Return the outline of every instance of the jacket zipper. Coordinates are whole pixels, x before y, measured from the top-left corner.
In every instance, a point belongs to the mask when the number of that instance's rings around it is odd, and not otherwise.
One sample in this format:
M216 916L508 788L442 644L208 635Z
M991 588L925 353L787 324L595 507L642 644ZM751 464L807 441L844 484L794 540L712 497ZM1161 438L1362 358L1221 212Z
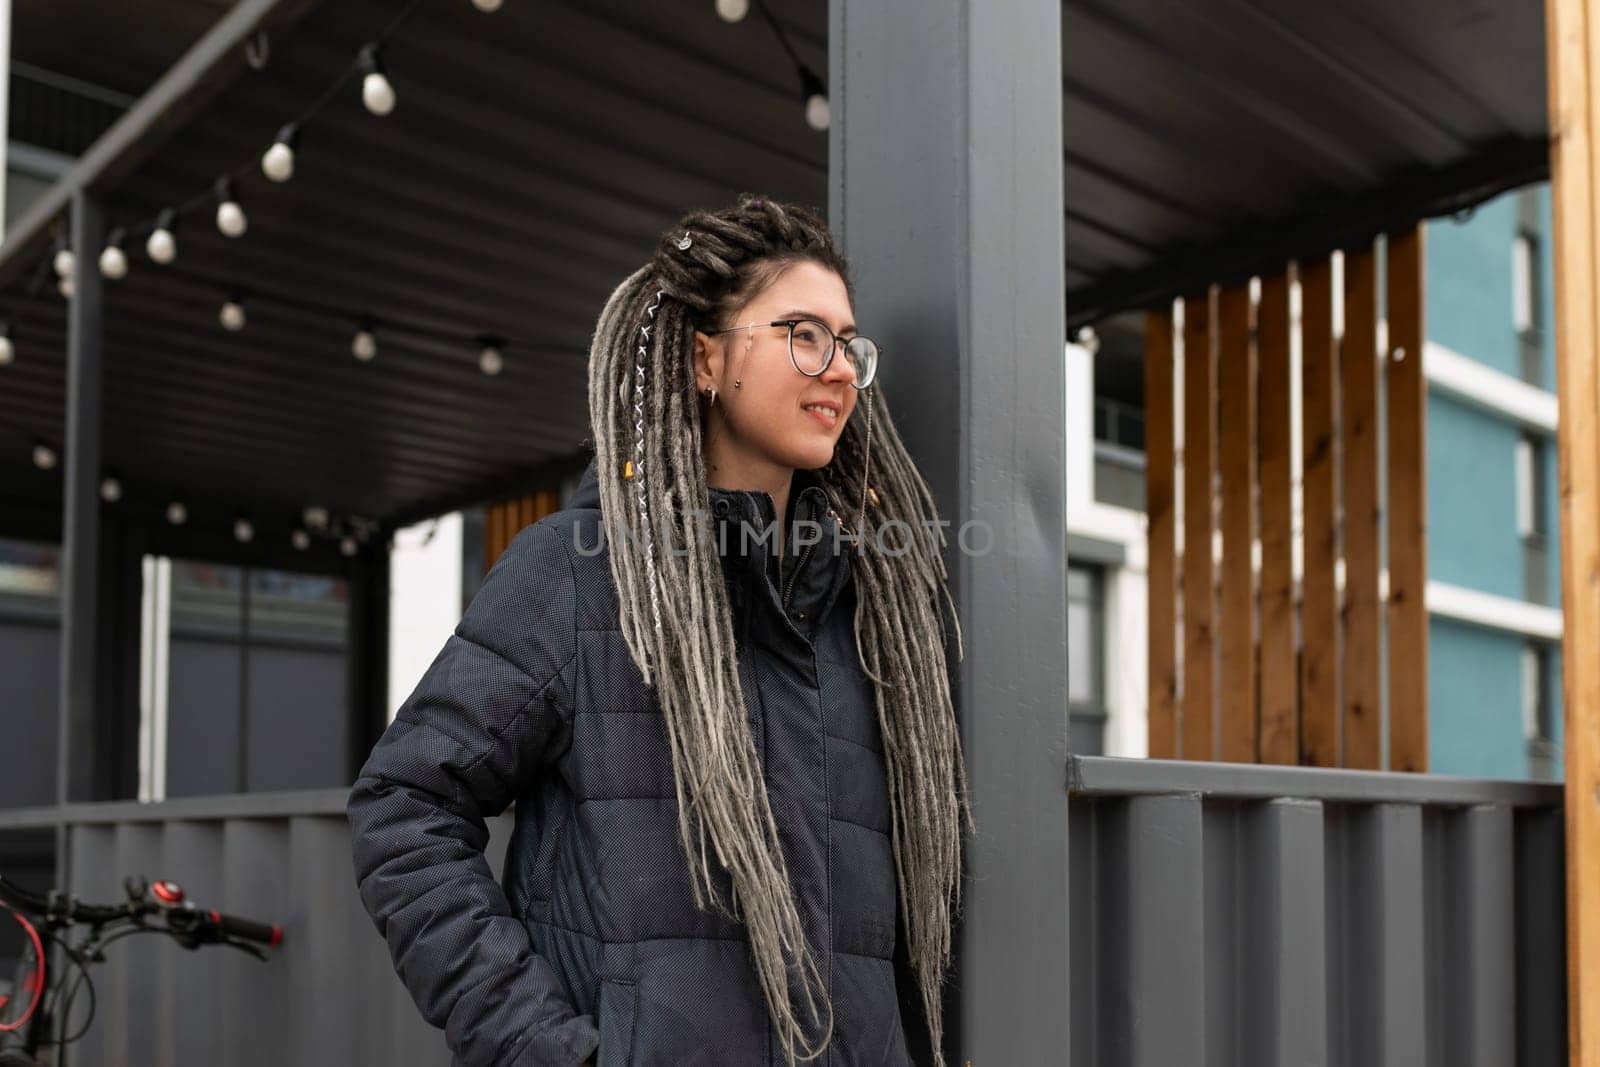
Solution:
M782 596L782 607L787 611L792 593L798 578L804 569L816 546L812 544L807 546L790 576Z

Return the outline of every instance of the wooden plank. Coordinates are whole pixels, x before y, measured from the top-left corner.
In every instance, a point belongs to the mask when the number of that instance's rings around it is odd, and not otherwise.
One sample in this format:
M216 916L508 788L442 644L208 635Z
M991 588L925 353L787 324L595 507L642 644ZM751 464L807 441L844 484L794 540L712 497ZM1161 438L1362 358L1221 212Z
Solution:
M1215 592L1212 536L1214 527L1212 474L1214 467L1215 367L1212 293L1185 300L1184 353L1184 545L1182 579L1183 600L1184 680L1181 758L1207 760L1214 758L1215 652L1212 627L1215 610Z
M1262 550L1260 599L1260 762L1297 764L1300 743L1295 598L1292 558L1291 373L1289 275L1286 271L1263 277L1258 317L1258 459L1260 490L1259 519Z
M1320 257L1301 264L1302 310L1303 553L1302 589L1301 720L1301 764L1329 767L1339 766L1339 700L1338 611L1334 569L1337 547L1336 503L1335 372L1333 324L1333 275L1330 257Z
M1177 756L1177 575L1174 490L1175 478L1174 435L1175 428L1173 315L1170 308L1147 313L1144 351L1147 539L1148 699L1148 756L1170 760Z
M1422 229L1420 225L1387 238L1389 357L1386 369L1388 468L1388 536L1389 596L1387 616L1389 643L1389 769L1419 772L1427 770L1428 729L1428 618L1426 608L1426 391L1421 358L1424 343L1423 276L1425 265Z
M1596 196L1600 194L1592 160L1600 111L1600 80L1590 78L1591 57L1600 52L1600 19L1587 0L1546 0L1546 19L1552 147L1552 191L1559 426L1557 438L1559 480L1563 631L1566 895L1569 1053L1574 1067L1600 1067L1600 732L1600 659L1593 652L1600 644L1600 380L1594 355L1600 335L1596 320L1600 279L1595 260L1597 244Z
M1220 647L1220 759L1230 762L1257 762L1258 755L1255 654L1254 535L1255 367L1251 335L1251 303L1248 283L1223 288L1218 295L1218 469L1220 473L1222 548L1220 615L1216 630Z
M1377 275L1375 250L1369 246L1346 252L1344 272L1345 327L1340 354L1342 424L1343 529L1345 580L1342 620L1343 658L1343 765L1355 769L1382 770L1381 619L1379 589L1379 542L1380 532L1377 349Z

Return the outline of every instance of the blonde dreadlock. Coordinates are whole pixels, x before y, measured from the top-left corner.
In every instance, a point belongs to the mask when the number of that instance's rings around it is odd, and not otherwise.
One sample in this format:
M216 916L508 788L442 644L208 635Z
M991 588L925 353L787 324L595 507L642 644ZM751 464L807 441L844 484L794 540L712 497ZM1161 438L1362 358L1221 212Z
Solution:
M693 331L719 327L791 264L810 260L835 271L849 285L847 266L819 217L801 207L748 197L724 211L691 213L663 234L651 262L626 279L609 298L598 320L590 355L589 403L611 572L618 591L621 630L633 659L659 698L672 754L682 844L689 859L694 900L746 923L759 981L790 1064L822 1055L832 1035L832 1005L803 933L741 692L729 601L715 547L694 524L710 501L702 452L702 412L693 382ZM852 516L858 594L854 630L863 669L872 681L885 754L900 905L909 958L917 979L936 1064L942 1067L941 989L951 952L951 926L960 903L961 832L973 826L947 671L944 604L962 657L960 630L941 553L946 538L912 535L906 545L888 540L883 527L903 522L913 531L940 531L934 501L878 396L877 427L852 416L822 476L836 514ZM732 910L716 897L707 844L731 877ZM866 498L869 463L877 507L856 509L850 505ZM811 1022L802 1025L789 985L792 965L799 1006ZM806 1025L821 1026L820 1040L807 1041ZM865 391L871 418L876 384Z

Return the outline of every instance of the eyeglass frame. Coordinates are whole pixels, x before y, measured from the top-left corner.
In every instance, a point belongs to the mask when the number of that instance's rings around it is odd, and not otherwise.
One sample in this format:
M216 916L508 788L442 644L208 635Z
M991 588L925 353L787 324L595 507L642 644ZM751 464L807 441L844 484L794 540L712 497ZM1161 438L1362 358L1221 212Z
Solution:
M785 327L790 331L787 345L792 365L797 372L809 377L820 377L827 372L836 354L846 348L854 340L865 340L872 344L880 359L884 349L874 340L858 333L847 339L834 333L827 324L812 318L795 318L766 322L752 322L725 329L705 332L707 336L714 336L762 327ZM793 349L793 330L799 323L813 323L828 332L834 343L830 347L828 356L819 370L812 375L799 367ZM859 391L870 387L876 379L877 368L875 362L872 378L864 386L854 379L850 385Z

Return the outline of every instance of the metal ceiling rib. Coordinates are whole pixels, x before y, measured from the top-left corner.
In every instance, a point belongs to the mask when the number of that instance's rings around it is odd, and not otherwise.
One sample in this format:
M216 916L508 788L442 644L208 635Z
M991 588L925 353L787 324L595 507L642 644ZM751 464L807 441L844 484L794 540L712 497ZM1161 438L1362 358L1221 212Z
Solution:
M491 491L508 491L578 452L587 439L586 348L595 318L612 287L647 258L657 234L685 210L757 190L819 206L825 204L826 137L804 125L797 81L775 38L758 19L729 27L708 4L678 6L571 2L508 6L489 17L465 2L422 6L384 48L399 104L386 119L366 114L353 81L303 131L293 181L277 186L252 169L237 186L251 226L237 241L220 236L206 204L178 222L179 260L165 269L147 260L140 236L129 242L130 276L106 289L105 456L127 482L237 510L295 512L309 502L398 523ZM281 126L321 95L394 10L374 0L316 4L289 32L273 36L267 69L223 71L231 81L157 150L102 189L111 226L144 222L261 153ZM32 247L0 258L19 351L0 399L11 454L23 435L60 440L66 317L51 278L32 298L22 297L49 232L36 226ZM772 5L808 64L825 71L825 9L797 0ZM368 365L354 360L348 345L362 315L378 320L379 356ZM478 334L504 336L506 371L491 379L477 368ZM250 320L241 333L226 332L216 318L222 300L240 293ZM0 465L0 496L52 476Z

